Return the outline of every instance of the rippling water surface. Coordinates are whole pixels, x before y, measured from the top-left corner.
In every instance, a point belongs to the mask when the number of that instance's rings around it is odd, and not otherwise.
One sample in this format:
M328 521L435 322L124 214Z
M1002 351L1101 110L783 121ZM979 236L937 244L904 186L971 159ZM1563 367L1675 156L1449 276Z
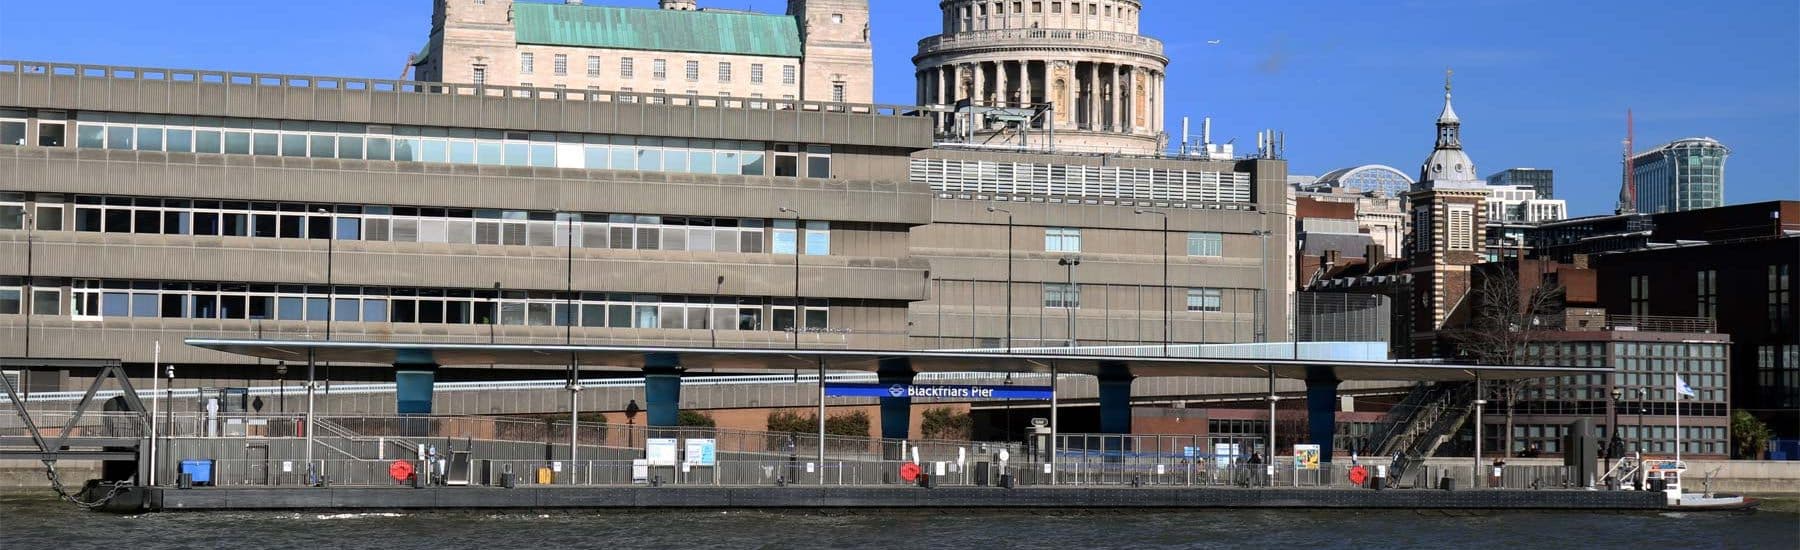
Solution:
M1495 548L1513 550L1547 548L1629 548L1641 550L1696 548L1800 549L1800 504L1777 500L1756 513L1388 512L1292 510L1102 511L663 511L647 512L577 511L508 512L486 511L361 513L225 512L155 514L123 516L84 512L36 492L0 494L0 548L37 549L114 548L134 550L189 548L340 548L464 550L515 548L912 548L1038 549L1255 547L1280 549L1354 548Z

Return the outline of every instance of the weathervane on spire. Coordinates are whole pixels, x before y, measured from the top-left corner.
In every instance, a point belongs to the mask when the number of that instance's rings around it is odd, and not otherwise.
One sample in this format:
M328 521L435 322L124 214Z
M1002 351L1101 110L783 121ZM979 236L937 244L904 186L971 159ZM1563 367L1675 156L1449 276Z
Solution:
M1449 68L1446 68L1445 79L1445 87L1444 85L1446 99L1450 98L1452 87L1452 82L1453 70Z

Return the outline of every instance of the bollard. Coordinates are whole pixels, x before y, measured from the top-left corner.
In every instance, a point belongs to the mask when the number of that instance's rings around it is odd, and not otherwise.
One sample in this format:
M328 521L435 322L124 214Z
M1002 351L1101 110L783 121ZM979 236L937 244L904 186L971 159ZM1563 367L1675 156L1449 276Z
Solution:
M1015 488L1015 477L1011 474L1001 474L999 478L999 487L1007 489L1011 489Z

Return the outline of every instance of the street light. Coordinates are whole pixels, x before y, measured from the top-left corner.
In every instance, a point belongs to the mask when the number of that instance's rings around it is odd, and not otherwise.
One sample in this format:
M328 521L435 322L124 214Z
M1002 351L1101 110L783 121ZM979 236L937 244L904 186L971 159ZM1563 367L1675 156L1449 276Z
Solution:
M800 281L801 249L803 245L801 238L801 213L796 209L781 206L778 210L783 213L792 214L794 221L794 273L793 278L795 306L794 315L792 323L793 337L793 349L799 349L804 317L804 310L800 290Z
M492 284L494 291L492 305L488 322L490 330L490 344L496 344L495 328L500 322L501 317L500 312L501 305L500 301L502 288L502 283L497 281Z
M328 244L326 281L328 293L325 339L329 342L332 338L332 328L335 315L335 288L333 280L334 247L336 238L335 231L335 222L331 221L330 212L324 208L317 208L314 212L327 216L327 221L332 225L326 239Z
M1268 259L1267 250L1268 237L1273 233L1265 228L1251 231L1251 235L1261 237L1261 260L1259 270L1259 289L1255 312L1256 324L1253 328L1254 341L1260 343L1266 341L1266 320L1268 287L1267 274Z
M21 293L21 303L25 311L24 322L24 357L31 357L30 347L31 343L30 333L31 323L35 302L34 297L36 290L33 279L33 263L35 219L30 211L26 210L22 215L26 233L26 271L24 283Z
M717 348L717 316L713 311L721 302L722 286L726 279L725 275L718 275L715 286L715 292L713 296L713 307L708 308L708 318L707 320L710 330L711 347Z
M1005 213L1007 217L1007 227L1006 242L1007 246L1005 300L1005 323L1006 331L1005 344L1007 353L1012 353L1013 345L1012 319L1013 315L1013 242L1014 220L1013 214L1010 210L989 206L986 210L991 213Z
M1058 260L1058 265L1066 268L1067 285L1063 297L1062 303L1067 310L1068 338L1068 345L1072 354L1077 342L1076 334L1075 310L1078 305L1078 297L1071 301L1071 296L1079 296L1073 281L1073 269L1082 262L1078 256L1066 256Z
M1169 263L1168 244L1169 218L1166 212L1143 209L1137 209L1133 212L1138 215L1150 214L1160 216L1162 221L1161 245L1162 251L1162 279L1161 299L1163 307L1163 331L1162 356L1169 357L1170 331L1169 278Z

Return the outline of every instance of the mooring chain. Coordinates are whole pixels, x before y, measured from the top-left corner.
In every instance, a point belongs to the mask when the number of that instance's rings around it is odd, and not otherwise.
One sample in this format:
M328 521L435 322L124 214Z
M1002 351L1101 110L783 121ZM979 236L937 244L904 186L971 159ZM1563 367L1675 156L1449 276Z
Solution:
M103 506L112 500L127 485L123 483L115 483L110 491L100 499L92 502L84 502L77 497L68 493L52 461L44 461L47 469L46 476L51 484L53 490L63 499L85 509L90 509Z

